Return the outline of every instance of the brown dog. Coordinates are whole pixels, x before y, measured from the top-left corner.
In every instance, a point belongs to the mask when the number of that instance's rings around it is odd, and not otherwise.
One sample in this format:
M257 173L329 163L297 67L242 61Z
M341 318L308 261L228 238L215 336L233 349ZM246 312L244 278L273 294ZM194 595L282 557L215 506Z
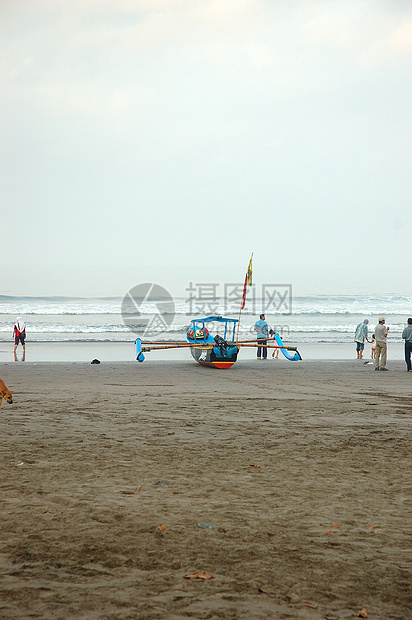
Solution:
M12 396L13 392L9 390L8 389L3 381L0 378L0 408L2 408L2 399L4 398L7 402L11 404L13 402L12 400Z

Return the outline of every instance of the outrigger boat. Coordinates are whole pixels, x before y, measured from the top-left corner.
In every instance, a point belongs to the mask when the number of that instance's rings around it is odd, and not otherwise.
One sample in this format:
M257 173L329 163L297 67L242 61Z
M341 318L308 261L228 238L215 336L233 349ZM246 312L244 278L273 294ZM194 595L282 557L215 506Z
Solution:
M186 341L146 342L137 337L136 342L136 360L142 363L145 359L144 353L156 350L162 350L178 348L189 348L192 356L199 364L220 369L228 369L236 362L240 347L253 347L262 346L275 349L279 348L288 360L295 361L302 360L296 347L290 347L284 345L279 334L267 339L268 345L259 345L258 340L238 341L235 336L236 329L239 319L226 318L219 316L210 316L202 319L193 319L186 333ZM219 334L212 335L210 324L214 323L223 328L223 336Z
M299 361L301 357L296 347L290 347L284 345L279 334L275 334L274 337L266 339L269 344L262 345L258 340L239 341L238 338L241 312L245 305L247 287L252 285L252 253L246 274L243 291L242 302L239 314L239 319L224 318L220 316L211 316L199 319L193 319L186 333L186 341L143 341L139 338L136 339L136 360L142 363L145 359L144 353L154 350L181 348L189 348L193 358L201 365L214 367L220 369L228 369L236 362L240 347L263 347L280 349L286 358L292 361ZM212 324L216 324L223 329L223 335L216 333L212 335L211 331L217 331Z

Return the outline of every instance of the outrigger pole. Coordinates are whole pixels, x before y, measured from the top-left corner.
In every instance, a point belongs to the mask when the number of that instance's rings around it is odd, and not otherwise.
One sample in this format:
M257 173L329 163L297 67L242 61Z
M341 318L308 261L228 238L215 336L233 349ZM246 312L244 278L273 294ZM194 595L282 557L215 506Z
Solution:
M263 348L269 348L278 349L297 352L298 351L297 347L293 347L285 345L277 345L268 344L264 345L260 345L262 349ZM249 344L247 343L242 344L241 346L248 347L255 347L256 349L256 344L254 344L252 340Z
M208 349L212 349L214 345L212 344L204 344L184 343L166 343L158 342L154 344L146 344L142 341L142 352L149 352L153 350L159 350L175 348L187 348ZM266 344L268 345L260 345L264 348L284 349L290 351L297 351L297 347L292 347L284 345ZM256 341L240 341L236 344L243 346L256 347Z
M248 265L246 274L245 279L242 297L241 307L240 307L238 323L237 325L236 344L238 343L238 340L240 324L241 313L244 307L245 307L247 287L252 285L252 267L253 251Z
M160 343L153 343L148 345L143 342L141 344L142 348L142 352L149 352L153 350L171 349L180 348L187 348L208 349L212 349L214 345L212 344L205 344L183 343L171 343L167 344L159 342Z

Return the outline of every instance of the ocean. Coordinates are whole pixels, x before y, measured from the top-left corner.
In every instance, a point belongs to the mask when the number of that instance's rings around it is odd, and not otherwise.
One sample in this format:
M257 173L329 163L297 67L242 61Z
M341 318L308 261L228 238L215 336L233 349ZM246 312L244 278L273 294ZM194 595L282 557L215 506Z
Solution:
M17 316L22 316L27 326L27 361L69 361L78 357L88 359L92 351L106 351L110 359L133 359L135 338L139 336L146 340L182 340L191 319L214 315L221 315L239 318L239 303L227 297L223 299L205 295L196 297L167 299L149 295L145 298L129 298L129 305L122 298L24 297L0 296L0 362L9 361L13 347L12 330ZM381 296L320 296L292 297L277 291L277 302L274 294L248 300L242 313L239 334L240 339L254 338L253 326L261 311L265 311L268 325L281 334L285 343L312 351L323 345L329 345L329 349L351 344L356 326L365 318L369 318L371 335L380 315L384 315L390 328L390 343L402 346L401 334L408 317L412 316L412 297L395 295ZM180 359L181 353L176 351L176 357ZM352 346L348 350L353 358ZM30 357L30 349L36 353Z

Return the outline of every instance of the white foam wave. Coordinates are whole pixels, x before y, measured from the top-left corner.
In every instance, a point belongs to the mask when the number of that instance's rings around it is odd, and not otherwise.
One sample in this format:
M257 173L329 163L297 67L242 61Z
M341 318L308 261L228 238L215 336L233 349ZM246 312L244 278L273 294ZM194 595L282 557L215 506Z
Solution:
M368 296L364 297L334 296L293 297L291 301L291 307L280 307L275 304L269 305L262 298L248 299L243 313L244 317L258 314L264 309L267 314L279 314L306 315L376 316L380 314L412 316L412 297L408 296ZM17 298L0 296L0 315L24 316L39 315L59 315L63 316L78 315L120 315L122 308L122 300L117 298L87 299L59 298ZM175 315L197 316L220 315L237 315L239 311L239 300L217 298L213 301L179 298L175 298ZM155 303L144 303L137 309L141 315L149 315L159 311Z

